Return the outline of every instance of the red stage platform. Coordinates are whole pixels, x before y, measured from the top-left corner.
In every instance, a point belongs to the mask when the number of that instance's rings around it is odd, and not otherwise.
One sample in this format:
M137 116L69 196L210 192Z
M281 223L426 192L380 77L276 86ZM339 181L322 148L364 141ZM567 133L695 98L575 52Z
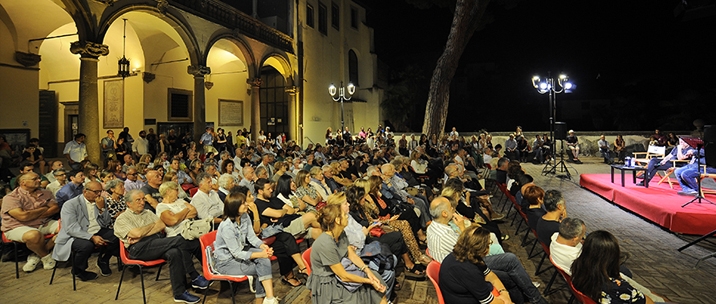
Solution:
M670 188L667 182L657 185L659 178L652 179L648 189L644 187L633 185L630 173L625 182L625 187L621 187L619 172L615 172L615 183L611 182L610 174L582 174L580 178L580 185L612 202L641 216L673 232L687 234L703 235L716 229L716 206L706 202L700 203L694 202L684 208L680 207L689 201L694 197L677 195L680 188L678 183L674 183L674 189ZM716 195L705 195L710 200L716 202Z

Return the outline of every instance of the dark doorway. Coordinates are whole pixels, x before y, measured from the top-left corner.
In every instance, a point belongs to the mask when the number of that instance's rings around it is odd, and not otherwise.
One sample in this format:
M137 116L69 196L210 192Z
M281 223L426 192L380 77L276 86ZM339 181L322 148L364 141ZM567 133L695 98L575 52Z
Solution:
M288 117L288 93L285 92L285 79L278 71L271 67L264 67L261 72L262 84L260 88L260 117L261 131L262 129L267 137L270 132L273 138L284 132L288 136L289 132Z

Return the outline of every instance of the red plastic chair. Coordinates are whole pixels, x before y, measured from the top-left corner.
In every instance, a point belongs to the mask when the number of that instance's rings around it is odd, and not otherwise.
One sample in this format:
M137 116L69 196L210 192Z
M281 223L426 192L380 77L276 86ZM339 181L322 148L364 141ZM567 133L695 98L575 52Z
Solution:
M575 288L570 279L569 281L569 285L572 292L578 301L584 304L597 304L596 302Z
M445 304L441 290L439 286L439 279L440 263L439 263L435 261L431 261L428 265L426 269L426 273L429 279L432 283L436 290L438 301L439 304Z
M433 260L427 265L426 273L436 290L436 293L438 297L438 304L445 304L439 285L439 276L440 268L441 264ZM494 297L498 297L500 294L497 289L493 287L492 293Z
M217 231L212 231L201 236L199 240L202 248L202 265L204 277L211 283L213 281L228 281L230 288L233 292L232 282L240 282L248 280L248 276L221 275L213 268L213 245L216 239ZM203 304L206 300L208 288L204 292ZM234 295L232 292L232 303L235 303Z
M130 259L126 249L123 242L120 240L119 248L120 252L120 256L121 260L124 265L120 279L116 295L114 300L117 300L119 295L124 275L129 266L135 266L139 267L140 277L141 281L142 289L143 302L146 304L145 288L144 284L143 273L143 267L150 267L159 266L159 267L155 281L158 281L161 271L162 266L166 263L166 259L159 259L147 261Z
M189 192L188 196L191 198L196 194L199 188L198 187L194 187L189 190Z
M9 239L5 236L4 232L1 233L2 242L5 244L13 244L14 248L13 255L14 253L15 259L15 265L16 279L19 279L19 265L18 256L17 258L18 252L17 247L20 242L16 242ZM51 239L57 234L52 233L54 234L48 234L44 236L45 241L46 240ZM61 224L62 223L58 223L58 230L59 228L59 224Z
M306 267L306 275L310 275L312 272L310 256L312 249L313 248L308 248L307 250L302 253L302 258Z

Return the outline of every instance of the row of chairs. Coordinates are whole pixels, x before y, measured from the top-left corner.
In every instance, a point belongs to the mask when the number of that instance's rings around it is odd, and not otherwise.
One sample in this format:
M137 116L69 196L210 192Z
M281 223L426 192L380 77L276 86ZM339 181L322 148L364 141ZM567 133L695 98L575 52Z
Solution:
M576 289L571 282L571 277L556 265L551 258L549 246L539 241L537 232L529 227L527 215L522 210L516 199L509 191L504 183L495 182L495 188L499 190L501 194L501 198L505 198L505 202L502 209L508 208L508 213L506 216L508 219L513 208L515 210L510 225L514 226L515 220L519 221L515 233L516 236L522 232L521 227L524 222L525 226L525 234L522 238L522 247L528 245L527 240L531 232L534 237L529 255L530 260L540 254L533 254L535 247L539 243L542 249L542 256L534 274L538 275L554 267L554 271L543 293L544 297L558 291L552 288L558 273L561 275L572 294L568 302L571 304L575 299L584 304L596 304L593 300ZM545 260L548 256L551 265L541 270ZM522 219L522 221L517 220L518 214Z

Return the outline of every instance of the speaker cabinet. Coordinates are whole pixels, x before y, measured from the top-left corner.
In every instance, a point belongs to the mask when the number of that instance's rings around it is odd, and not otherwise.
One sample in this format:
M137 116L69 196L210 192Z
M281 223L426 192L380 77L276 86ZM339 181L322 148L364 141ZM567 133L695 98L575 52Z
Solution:
M565 140L567 135L567 130L566 123L564 122L555 122L554 130L554 134L555 140Z

